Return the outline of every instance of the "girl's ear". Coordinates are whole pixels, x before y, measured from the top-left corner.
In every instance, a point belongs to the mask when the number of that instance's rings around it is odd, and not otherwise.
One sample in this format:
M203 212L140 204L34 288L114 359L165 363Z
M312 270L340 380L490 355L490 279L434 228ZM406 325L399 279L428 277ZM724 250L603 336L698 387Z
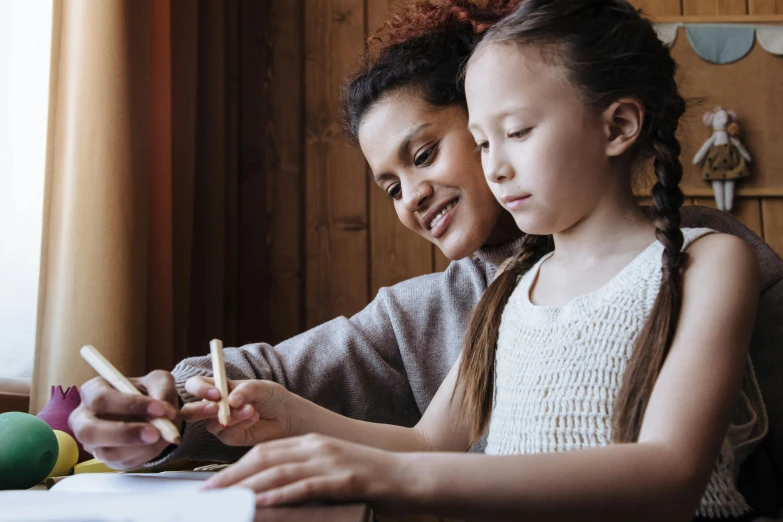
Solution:
M705 113L705 114L702 121L705 126L711 126L715 116L715 113L709 111Z
M603 113L603 119L606 131L607 141L607 147L606 151L608 156L619 156L629 149L636 141L640 135L644 119L645 111L643 104L637 98L623 98L612 103Z

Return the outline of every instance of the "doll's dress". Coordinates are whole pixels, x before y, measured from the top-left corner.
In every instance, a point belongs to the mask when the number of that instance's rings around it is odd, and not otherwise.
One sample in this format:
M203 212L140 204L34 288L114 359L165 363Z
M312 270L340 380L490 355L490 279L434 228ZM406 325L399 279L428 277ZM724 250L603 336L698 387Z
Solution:
M711 181L734 180L747 177L749 174L748 166L744 158L733 144L727 143L728 144L716 145L711 147L706 158L702 171L703 180Z

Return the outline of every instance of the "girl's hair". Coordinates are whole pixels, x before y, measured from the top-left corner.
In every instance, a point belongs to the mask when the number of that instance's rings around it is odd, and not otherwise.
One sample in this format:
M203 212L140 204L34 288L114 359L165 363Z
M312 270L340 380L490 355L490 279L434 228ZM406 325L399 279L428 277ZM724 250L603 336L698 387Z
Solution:
M354 143L358 142L358 128L363 117L374 104L389 94L402 88L411 87L419 91L424 100L436 107L456 105L467 107L460 72L475 45L490 26L511 12L522 0L446 0L438 2L417 2L404 4L386 22L376 35L368 39L368 49L357 72L343 86L341 109L345 130Z
M628 153L632 165L652 156L657 181L652 190L654 202L653 216L657 238L663 245L662 284L651 313L634 346L613 411L612 437L615 442L629 442L637 440L648 400L673 339L681 304L682 270L685 264L679 211L684 197L678 186L682 176L682 166L679 160L680 146L675 134L679 120L686 108L686 101L679 95L675 80L676 64L648 21L625 0L525 0L517 10L488 30L478 48L491 44L515 45L520 48L534 48L546 62L561 66L587 106L599 112L621 97L633 97L644 103L645 114L640 136ZM479 438L489 423L493 398L495 354L502 312L519 276L529 270L553 246L549 236L528 235L519 254L488 288L475 309L465 336L459 377L464 386L462 401L463 421L470 425L473 439Z

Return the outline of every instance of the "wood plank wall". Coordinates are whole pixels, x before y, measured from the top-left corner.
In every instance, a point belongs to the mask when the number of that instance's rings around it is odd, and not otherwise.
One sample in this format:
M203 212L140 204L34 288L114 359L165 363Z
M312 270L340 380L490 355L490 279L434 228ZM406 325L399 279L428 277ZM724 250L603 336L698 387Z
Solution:
M275 342L340 315L349 316L363 308L382 286L447 267L448 261L432 245L402 227L389 201L372 183L361 154L343 138L337 116L340 84L353 68L366 40L382 23L393 0L269 0L266 9L268 25L259 39L236 44L256 47L272 59L268 68L257 73L258 90L241 92L242 99L251 105L254 97L265 107L253 111L265 119L255 123L239 116L242 125L263 125L264 145L254 143L247 146L262 147L268 173L262 186L252 188L257 194L266 193L267 237L258 239L272 246L271 259L261 267L272 272L263 277L272 285L277 302L267 304L277 326L273 338L262 340ZM689 204L714 206L708 186L699 179L697 170L689 165L694 152L710 133L699 123L703 112L718 103L739 111L744 140L754 156L752 180L741 183L734 214L783 254L783 149L777 146L783 139L783 102L773 95L783 79L783 59L770 55L756 46L746 60L727 66L710 65L694 55L681 31L674 53L683 62L688 86L686 95L706 98L706 103L696 108L685 131L683 162L686 166L685 186ZM783 0L634 0L653 16L693 16L783 14ZM240 240L247 243L252 235L252 216L240 216ZM774 124L779 128L776 139L767 133ZM240 285L248 278L253 274L240 274ZM245 64L246 71L253 67L249 56ZM263 339L239 339L242 343ZM254 252L252 244L245 251Z

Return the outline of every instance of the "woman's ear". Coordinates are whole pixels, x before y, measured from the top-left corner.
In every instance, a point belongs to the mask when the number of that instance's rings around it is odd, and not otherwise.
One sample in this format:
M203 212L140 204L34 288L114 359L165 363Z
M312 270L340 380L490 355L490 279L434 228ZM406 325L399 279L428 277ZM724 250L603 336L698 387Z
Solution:
M636 141L641 133L645 112L643 104L637 98L623 98L614 102L604 111L603 116L607 139L607 147L606 151L608 156L619 156L629 149Z

